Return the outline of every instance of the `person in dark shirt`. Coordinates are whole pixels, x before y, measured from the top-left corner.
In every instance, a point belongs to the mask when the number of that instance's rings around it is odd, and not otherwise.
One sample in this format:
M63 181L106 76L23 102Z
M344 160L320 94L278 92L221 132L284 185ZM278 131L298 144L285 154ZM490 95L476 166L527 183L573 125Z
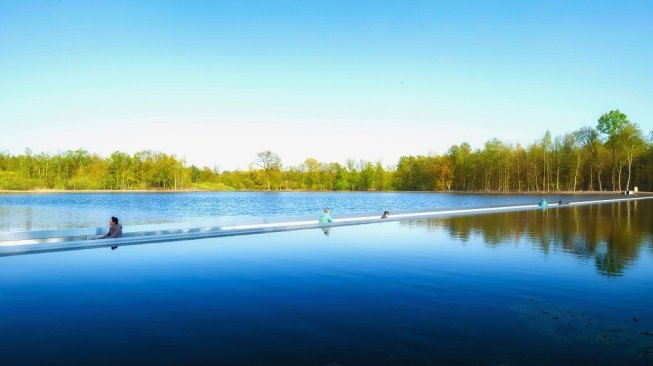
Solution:
M112 216L109 222L109 230L107 234L100 237L100 239L109 238L118 238L122 236L122 225L119 224L119 220L116 216Z

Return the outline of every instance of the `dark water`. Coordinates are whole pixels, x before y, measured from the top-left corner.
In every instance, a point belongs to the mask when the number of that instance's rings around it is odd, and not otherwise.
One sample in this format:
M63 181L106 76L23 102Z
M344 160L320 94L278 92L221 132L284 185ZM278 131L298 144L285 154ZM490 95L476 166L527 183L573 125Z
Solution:
M362 213L381 213L385 210L395 211L512 204L519 203L537 203L542 197L538 195L507 195L395 192L287 192L277 193L255 192L220 192L216 193L67 193L45 194L0 194L0 232L104 226L111 216L118 216L126 227L151 224L186 223L190 225L223 224L259 218L309 216L318 217L323 207L331 207L334 217ZM548 201L594 199L598 196L568 196L551 195L547 197Z
M332 228L327 236L321 229L181 242L39 254L0 258L0 364L17 365L50 364L92 364L359 365L395 365L470 364L481 365L585 365L646 364L653 362L653 201L635 202L427 220L407 221Z

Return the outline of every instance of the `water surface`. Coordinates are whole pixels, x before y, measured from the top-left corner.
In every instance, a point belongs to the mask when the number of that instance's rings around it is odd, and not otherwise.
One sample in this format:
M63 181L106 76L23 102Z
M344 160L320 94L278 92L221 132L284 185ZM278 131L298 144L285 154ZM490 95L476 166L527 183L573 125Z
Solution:
M15 365L50 364L165 364L402 365L465 364L488 365L615 364L648 364L653 350L653 201L633 202L425 220L415 220L332 228L327 235L320 229L158 244L0 257L0 351L3 363Z
M537 203L542 197L538 195L508 195L396 192L225 192L198 193L63 193L41 194L0 194L0 232L93 227L105 226L110 216L118 216L126 228L139 225L181 223L192 225L219 225L265 218L300 217L318 217L323 207L331 207L334 217L364 213L381 213L385 210L396 211L530 203ZM593 199L598 196L547 195L548 201Z

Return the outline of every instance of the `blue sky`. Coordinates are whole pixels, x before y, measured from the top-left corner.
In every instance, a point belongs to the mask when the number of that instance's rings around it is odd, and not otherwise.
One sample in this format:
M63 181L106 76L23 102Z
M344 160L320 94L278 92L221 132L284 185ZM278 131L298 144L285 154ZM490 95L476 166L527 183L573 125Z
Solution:
M246 168L258 151L270 149L280 154L286 165L298 164L307 157L342 162L349 157L394 163L400 155L443 153L450 145L467 141L477 148L493 136L512 143L529 144L549 129L556 135L594 124L599 115L617 107L648 132L653 128L653 1L450 1L189 1L0 1L0 149L19 153L29 146L36 152L83 148L108 156L112 151L160 150L186 157L189 163L227 168Z

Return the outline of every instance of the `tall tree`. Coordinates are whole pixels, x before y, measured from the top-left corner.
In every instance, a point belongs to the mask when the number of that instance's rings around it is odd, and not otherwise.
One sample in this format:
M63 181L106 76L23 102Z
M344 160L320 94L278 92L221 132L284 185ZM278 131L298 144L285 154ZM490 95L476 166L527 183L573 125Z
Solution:
M543 191L549 191L550 187L550 179L551 181L550 172L550 161L547 157L552 146L552 139L551 134L549 130L547 130L541 141L542 145L543 159Z
M604 114L598 119L597 130L606 135L607 137L607 141L610 146L612 154L612 190L615 190L616 176L616 148L618 136L626 125L629 123L627 116L617 109Z
M453 167L454 167L453 176L454 181L452 183L454 189L468 190L468 186L467 186L469 170L470 158L472 152L471 147L468 143L464 142L460 146L456 145L451 146L447 154L452 163Z
M574 135L582 148L586 153L588 155L591 162L589 175L590 179L589 189L593 191L593 175L592 171L595 171L597 176L599 191L602 191L601 170L601 165L599 153L599 149L601 148L601 142L597 130L591 127L584 127L574 132Z
M270 191L271 190L270 181L271 176L274 171L278 171L282 168L281 158L276 154L268 150L269 151L265 151L257 153L257 156L253 163L254 165L258 166L263 169L265 176L267 184L267 190Z
M318 160L314 158L307 158L302 165L302 170L304 173L304 183L308 189L315 189L315 187L319 187L319 173L320 165Z
M620 139L623 146L626 160L628 167L628 176L626 186L626 190L630 189L631 176L632 172L632 166L634 158L644 153L646 148L646 143L643 137L643 134L637 124L631 123L627 123L620 133Z

